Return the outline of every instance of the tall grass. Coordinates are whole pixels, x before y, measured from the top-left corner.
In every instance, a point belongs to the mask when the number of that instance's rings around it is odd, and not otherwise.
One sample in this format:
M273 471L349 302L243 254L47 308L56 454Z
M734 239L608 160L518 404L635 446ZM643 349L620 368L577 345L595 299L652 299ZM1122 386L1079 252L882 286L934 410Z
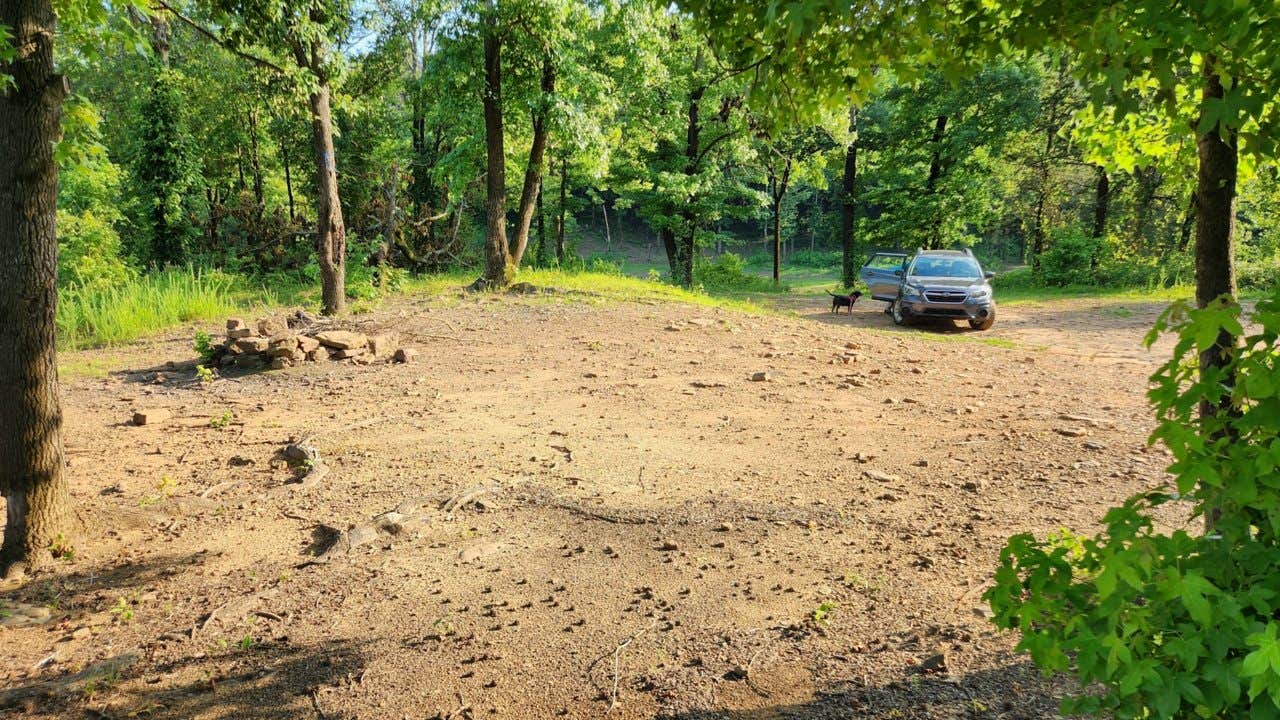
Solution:
M60 345L64 350L121 343L159 332L186 322L224 317L242 310L253 304L275 304L275 294L266 289L250 294L237 277L214 270L187 269L171 269L134 276L124 282L98 287L73 287L60 289L57 319Z

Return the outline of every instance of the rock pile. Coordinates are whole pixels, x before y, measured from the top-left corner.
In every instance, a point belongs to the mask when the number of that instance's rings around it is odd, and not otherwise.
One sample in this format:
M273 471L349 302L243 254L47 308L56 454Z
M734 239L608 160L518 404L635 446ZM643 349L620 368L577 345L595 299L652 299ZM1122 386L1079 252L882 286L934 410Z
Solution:
M305 312L299 311L287 319L274 317L261 320L252 327L242 318L231 318L226 322L226 341L212 346L210 364L252 369L268 366L273 369L281 369L307 362L323 360L349 360L363 365L377 361L412 362L417 358L417 350L399 346L399 336L392 331L372 335L348 330L318 328L315 319Z

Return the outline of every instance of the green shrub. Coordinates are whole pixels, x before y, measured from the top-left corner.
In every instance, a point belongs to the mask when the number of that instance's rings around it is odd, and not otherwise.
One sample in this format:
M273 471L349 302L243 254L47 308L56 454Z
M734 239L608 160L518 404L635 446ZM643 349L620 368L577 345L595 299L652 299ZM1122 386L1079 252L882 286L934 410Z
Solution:
M131 270L121 258L121 242L118 234L110 221L91 210L86 210L78 214L60 209L57 214L57 224L59 251L58 276L59 286L107 287L123 282L131 276Z
M722 253L713 261L696 263L694 269L694 283L710 290L731 290L772 291L776 289L771 279L762 277L748 271L741 257L733 253Z
M614 256L608 255L597 255L587 259L584 271L609 275L621 276L625 275L624 267L625 257L618 255Z
M1280 286L1280 258L1274 258L1269 261L1265 260L1242 262L1237 267L1237 281L1241 291L1252 292L1270 293Z
M1094 281L1094 266L1101 252L1101 243L1078 228L1066 228L1053 233L1049 249L1040 256L1040 272L1045 284L1052 286L1087 285Z
M1160 441L1172 452L1175 489L1136 495L1106 514L1104 531L1089 538L1063 534L1043 541L1023 533L1012 538L1001 554L995 585L986 595L998 626L1020 630L1020 645L1045 672L1067 672L1078 678L1082 692L1064 701L1064 712L1105 714L1117 718L1280 718L1280 333L1280 293L1258 304L1251 321L1259 328L1230 359L1227 370L1201 369L1198 356L1224 332L1242 334L1239 305L1220 301L1198 311L1178 302L1165 312L1148 338L1150 345L1162 331L1177 334L1173 358L1153 375L1149 396L1159 421L1151 441ZM1151 510L1172 502L1183 503L1190 518L1214 515L1212 533L1194 535L1186 530L1156 531ZM1202 418L1199 413L1202 402L1220 411Z

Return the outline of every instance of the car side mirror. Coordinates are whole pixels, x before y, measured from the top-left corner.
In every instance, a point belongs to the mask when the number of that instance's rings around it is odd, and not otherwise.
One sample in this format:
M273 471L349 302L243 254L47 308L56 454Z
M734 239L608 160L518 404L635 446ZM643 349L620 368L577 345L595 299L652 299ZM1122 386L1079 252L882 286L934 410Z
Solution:
M995 279L996 273L992 271L985 271L984 274L984 278L987 280Z
M903 275L903 270L899 269L898 270L894 270L894 275L900 277Z

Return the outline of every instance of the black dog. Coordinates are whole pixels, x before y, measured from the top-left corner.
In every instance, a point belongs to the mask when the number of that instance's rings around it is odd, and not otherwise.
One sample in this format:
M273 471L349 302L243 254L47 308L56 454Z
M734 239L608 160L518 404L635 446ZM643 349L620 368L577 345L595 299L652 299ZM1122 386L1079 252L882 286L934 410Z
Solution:
M832 307L831 312L838 314L840 307L848 307L851 315L853 305L863 294L858 291L854 291L846 296L833 294L828 291L827 292L832 298Z

